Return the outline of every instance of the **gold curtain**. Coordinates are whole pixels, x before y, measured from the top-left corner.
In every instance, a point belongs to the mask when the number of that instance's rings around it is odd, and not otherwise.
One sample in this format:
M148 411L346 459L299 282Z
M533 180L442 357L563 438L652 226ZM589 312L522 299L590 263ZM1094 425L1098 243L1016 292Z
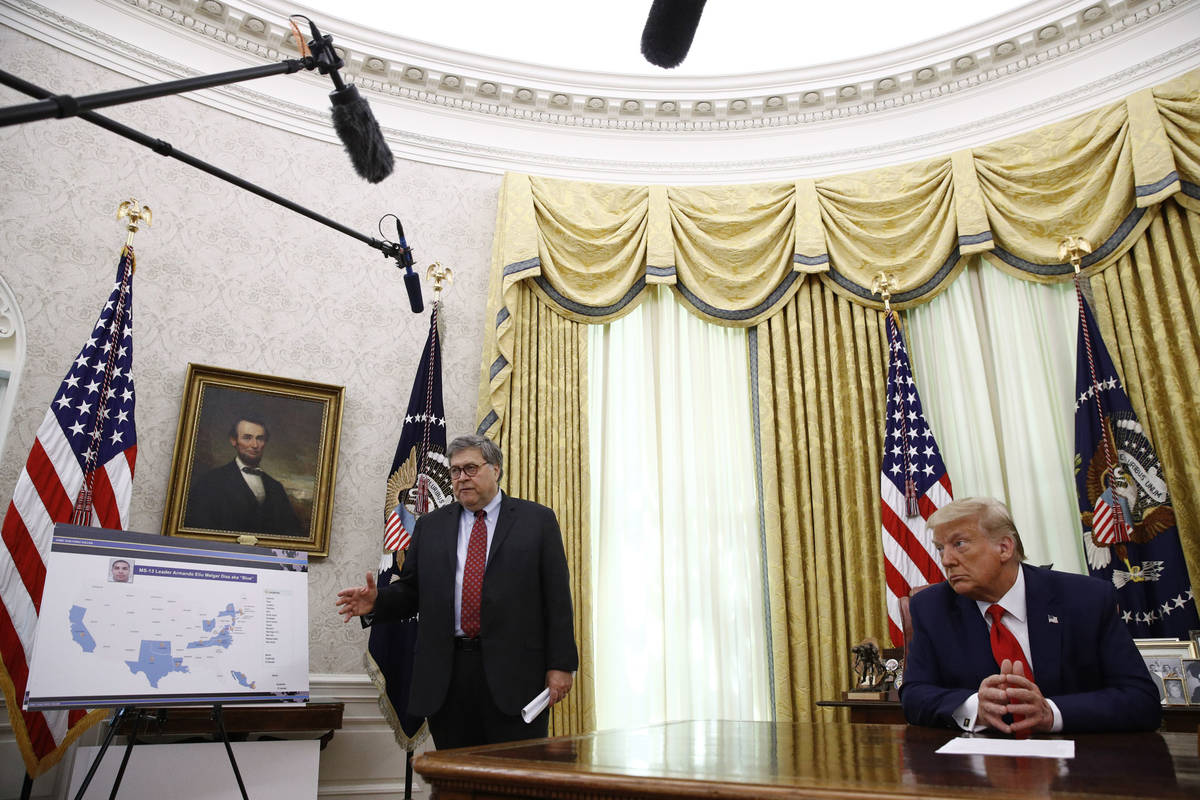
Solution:
M1200 476L1200 400L1195 391L1200 382L1200 217L1167 200L1137 243L1115 266L1090 279L1097 322L1134 409L1160 459L1169 486L1193 590L1200 588L1200 496L1192 490Z
M1023 279L1043 282L1068 280L1072 269L1057 256L1058 243L1065 234L1084 234L1097 248L1083 263L1097 290L1097 316L1137 410L1158 448L1171 486L1194 585L1200 566L1200 503L1185 492L1200 473L1195 441L1197 407L1182 392L1200 378L1194 356L1200 340L1195 321L1195 216L1200 210L1200 69L1087 114L999 142L916 163L853 175L731 187L612 186L507 174L501 188L480 380L478 431L499 440L508 459L507 488L558 510L571 564L582 663L576 691L552 720L556 733L589 730L594 718L591 671L586 404L586 348L581 325L615 320L637 306L651 283L667 284L690 312L715 323L755 329L766 534L777 717L807 720L817 699L834 697L848 684L850 638L887 630L880 581L879 456L883 428L887 351L871 279L883 268L892 273L892 306L902 308L927 302L961 272L964 255L990 250L990 262Z
M883 315L840 297L820 282L807 281L783 310L756 328L757 377L774 674L777 718L782 721L810 721L816 700L838 698L842 689L851 685L849 648L870 632L887 631L882 579L881 517L879 495L880 457L886 410L887 345Z
M595 730L593 664L591 638L591 595L588 485L586 480L588 457L587 409L587 343L585 326L554 313L526 285L519 287L514 296L514 367L510 384L510 421L497 441L504 458L504 470L500 483L506 493L546 505L555 511L561 530L571 578L575 632L581 663L570 695L551 710L550 735L567 735Z

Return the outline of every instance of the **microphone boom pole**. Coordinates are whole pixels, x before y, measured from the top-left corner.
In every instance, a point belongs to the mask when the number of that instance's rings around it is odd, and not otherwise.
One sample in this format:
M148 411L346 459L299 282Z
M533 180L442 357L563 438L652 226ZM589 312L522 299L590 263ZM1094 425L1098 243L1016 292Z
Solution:
M84 120L146 147L163 156L174 158L201 171L225 181L358 240L380 251L386 257L396 259L398 267L405 268L404 258L408 259L407 270L411 272L411 250L405 244L381 241L363 234L268 190L184 152L177 150L168 142L154 138L133 128L92 111L80 111L76 114ZM51 92L0 69L0 83L24 94L38 98L50 98L54 96Z
M52 118L64 118L79 115L85 111L224 85L258 78L317 69L316 58L308 57L301 59L288 59L277 63L141 86L76 97L46 93L46 98L36 102L0 108L0 127Z

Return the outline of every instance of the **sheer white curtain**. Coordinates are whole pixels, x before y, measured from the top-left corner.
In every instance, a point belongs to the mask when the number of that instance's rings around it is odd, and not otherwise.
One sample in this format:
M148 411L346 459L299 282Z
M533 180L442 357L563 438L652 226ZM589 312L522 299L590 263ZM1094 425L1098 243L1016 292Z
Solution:
M681 719L770 719L771 713L762 557L757 507L746 331L707 324L685 311L665 288L658 288L638 309L616 322L589 328L589 401L592 570L597 727L629 727Z
M906 335L924 408L950 473L955 497L991 495L1009 504L1031 563L1053 563L1057 569L1086 573L1074 481L1074 396L1077 307L1072 283L1045 285L1019 280L976 257L944 293L928 303L908 311Z

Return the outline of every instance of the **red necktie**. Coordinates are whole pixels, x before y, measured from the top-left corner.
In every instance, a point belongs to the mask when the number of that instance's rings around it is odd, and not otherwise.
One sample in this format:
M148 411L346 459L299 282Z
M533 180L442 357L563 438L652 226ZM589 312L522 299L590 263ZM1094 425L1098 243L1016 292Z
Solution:
M482 509L475 512L475 520L470 535L463 575L461 606L461 624L464 634L470 638L478 637L480 630L480 605L482 582L486 564L487 537L486 512Z
M1014 663L1018 661L1022 663L1025 677L1033 683L1034 679L1032 670L1027 658L1014 634L1000 621L1005 609L998 604L993 604L986 610L992 619L990 634L990 641L993 655L997 665L1001 665L1003 660L1007 659ZM1024 719L1023 715L1013 714L1014 723ZM1030 732L1026 731L1021 735L1028 736Z

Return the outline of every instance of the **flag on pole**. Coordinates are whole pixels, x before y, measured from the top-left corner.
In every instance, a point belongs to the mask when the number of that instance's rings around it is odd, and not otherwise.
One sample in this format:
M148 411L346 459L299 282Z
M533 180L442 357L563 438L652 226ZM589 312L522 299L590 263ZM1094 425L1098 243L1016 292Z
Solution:
M885 319L891 357L887 385L887 421L881 470L882 541L885 560L886 599L889 621L889 633L893 646L903 646L899 599L908 595L913 587L940 582L945 578L925 522L933 512L952 500L951 482L933 434L924 417L917 388L912 378L907 352L893 312L889 310Z
M69 744L88 728L108 715L103 710L38 713L21 711L46 572L45 564L55 523L64 522L114 529L126 529L137 449L134 415L132 316L132 280L135 267L133 248L127 245L121 253L115 284L93 330L58 389L38 429L27 462L19 476L2 527L5 547L0 549L0 679L13 731L29 776L35 778L56 764Z
M1184 638L1200 624L1177 529L1175 515L1161 465L1125 393L1076 278L1076 290L1079 313L1075 410L1076 484L1083 531L1084 548L1090 573L1115 584L1123 620L1135 638L1171 637Z
M421 515L448 503L452 499L446 448L446 424L443 404L438 324L440 301L435 301L432 308L429 334L414 381L397 448L387 482L383 554L379 569L378 586L385 586L398 575L417 520ZM379 704L400 745L411 753L421 744L428 732L424 719L407 714L408 700L417 635L418 617L408 620L386 623L370 622L371 630L365 661L367 669L380 693Z

